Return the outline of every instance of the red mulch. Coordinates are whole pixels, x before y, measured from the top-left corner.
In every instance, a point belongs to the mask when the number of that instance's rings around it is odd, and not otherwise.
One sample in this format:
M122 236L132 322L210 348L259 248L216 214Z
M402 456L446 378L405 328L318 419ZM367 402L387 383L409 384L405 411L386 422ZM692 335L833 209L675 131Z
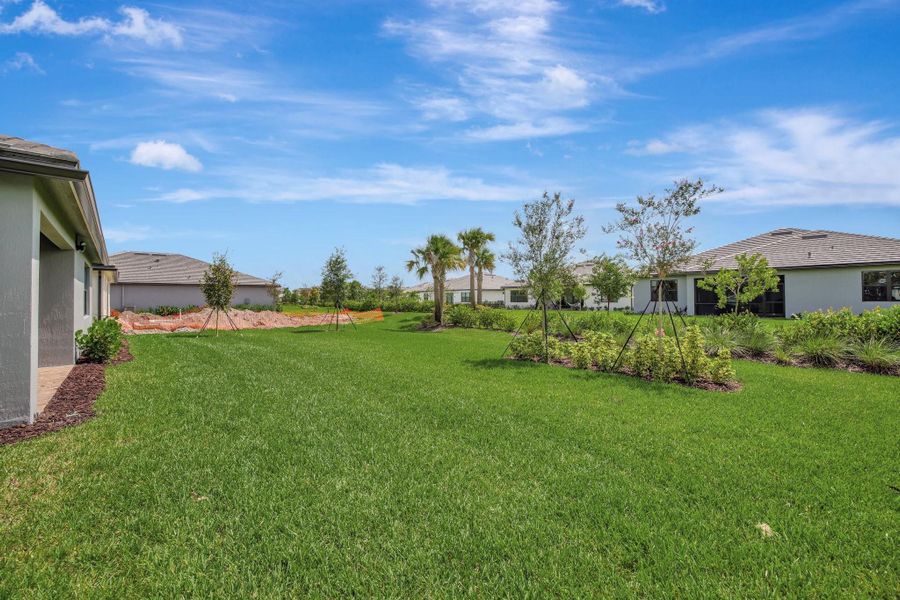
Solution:
M127 341L123 339L123 344L118 355L108 365L78 361L40 415L30 424L24 424L0 430L0 445L12 444L53 432L85 421L95 416L94 403L105 388L105 368L110 365L120 364L133 359L128 348Z

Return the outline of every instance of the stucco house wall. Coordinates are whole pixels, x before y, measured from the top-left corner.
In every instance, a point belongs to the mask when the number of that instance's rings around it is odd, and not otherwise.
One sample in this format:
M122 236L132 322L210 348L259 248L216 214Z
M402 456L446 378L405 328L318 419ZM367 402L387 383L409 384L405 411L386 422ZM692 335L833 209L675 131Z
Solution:
M147 309L163 306L171 306L184 307L193 305L202 306L207 303L199 285L179 284L121 284L117 283L112 285L111 294L112 308L117 310L132 309ZM265 287L259 286L235 286L235 290L232 300L232 304L272 304L272 298Z
M789 317L793 314L820 310L849 308L856 314L878 307L889 308L900 303L889 301L872 302L862 300L862 283L863 271L900 271L900 264L855 267L794 269L776 270L778 274L784 276L785 308L785 316ZM695 279L703 279L702 275L693 274L666 278L678 281L678 301L673 303L680 308L687 310L687 314L695 315ZM636 282L634 289L634 310L641 312L650 298L650 279L641 279Z
M108 290L110 275L94 269L94 263L105 258L105 248L99 248L91 237L78 194L90 188L89 180L82 179L73 187L66 180L0 170L0 282L0 345L0 427L32 421L37 412L38 367L71 364L76 360L75 330L88 328L96 316L107 313L101 306L102 295ZM0 167L27 170L29 162L5 163L0 155ZM79 236L89 241L82 250L78 248ZM84 294L87 279L87 311ZM87 177L84 173L72 177Z

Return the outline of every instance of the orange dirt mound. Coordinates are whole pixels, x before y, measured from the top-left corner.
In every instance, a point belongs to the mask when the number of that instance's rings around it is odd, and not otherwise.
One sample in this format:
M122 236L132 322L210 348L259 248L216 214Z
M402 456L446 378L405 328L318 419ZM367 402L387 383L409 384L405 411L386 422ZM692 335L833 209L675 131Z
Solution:
M334 324L334 315L321 314L309 315L293 315L272 311L262 311L258 312L233 309L228 311L231 323L223 312L218 315L218 325L214 314L207 324L207 329L232 330L232 321L237 329L265 329L298 327ZM200 311L164 317L146 313L122 312L116 317L122 326L123 333L130 334L185 332L196 331L201 329L212 311L208 307ZM339 315L339 323L349 325L351 320L360 322L383 320L381 309L362 313L351 313L347 311Z

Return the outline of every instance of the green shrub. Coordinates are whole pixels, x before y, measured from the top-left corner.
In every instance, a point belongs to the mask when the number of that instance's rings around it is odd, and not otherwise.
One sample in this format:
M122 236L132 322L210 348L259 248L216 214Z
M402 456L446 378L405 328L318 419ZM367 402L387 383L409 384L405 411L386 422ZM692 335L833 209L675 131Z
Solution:
M283 309L282 305L264 304L258 304L246 303L242 304L233 305L234 310L235 309L256 312L270 311L281 312Z
M781 347L777 347L773 350L772 355L774 359L778 364L785 365L792 365L794 361L793 360L793 356L790 350Z
M588 331L601 332L617 335L627 335L633 326L633 321L621 312L593 311L585 311L574 313L567 313L565 317L572 331L579 336ZM562 329L559 333L569 333L561 322Z
M790 327L783 327L778 334L784 344L795 345L806 339L816 337L829 337L857 343L867 340L883 338L893 344L900 344L900 305L886 310L878 308L855 315L850 309L846 308L836 311L831 310L806 313L797 317L799 322Z
M896 346L885 338L874 338L859 343L852 347L851 354L853 361L869 371L880 373L891 373L900 368L900 355Z
M692 325L686 328L683 338L682 345L682 351L684 359L684 375L688 381L704 380L709 378L709 365L710 361L706 354L705 347L705 341L699 327Z
M542 358L545 356L543 335L539 330L531 333L520 335L515 338L510 345L510 351L515 358L524 359ZM563 357L564 346L556 337L551 335L548 338L547 348L549 357L552 361Z
M657 336L653 334L644 334L636 339L629 355L629 366L636 375L659 381L670 381L675 378L681 368L681 362L676 343L673 337L665 336Z
M119 322L113 318L109 317L95 320L86 331L78 330L75 334L75 341L83 357L93 362L106 362L117 356L122 344L123 336Z
M843 339L830 335L817 335L799 340L795 347L797 354L812 365L823 367L833 367L843 360L847 355L849 350L848 345Z
M737 334L728 327L725 322L717 318L705 323L702 327L702 332L704 339L705 350L709 356L716 356L721 350L725 350L731 353L737 346Z
M725 384L734 380L736 375L732 363L731 355L726 349L722 348L711 361L709 369L709 377L714 383Z
M716 317L715 320L720 322L723 326L735 333L747 333L758 330L761 326L760 318L754 314L747 311L738 313L725 313Z
M583 337L584 341L590 349L592 363L602 370L607 371L611 370L620 350L620 346L611 334L603 332L591 331L586 331Z
M479 306L476 310L478 321L478 326L485 329L491 329L505 331L513 331L516 327L516 320L506 311L484 306Z
M750 357L761 357L769 354L776 345L776 341L774 335L763 327L759 326L752 330L739 332L737 335L736 342L733 353L739 356Z
M571 344L571 356L573 364L576 368L583 369L590 369L594 362L594 353L591 346L588 342L583 341Z
M194 312L200 309L200 307L193 305L183 307L173 306L160 306L148 309L147 312L161 316L168 316L177 315L183 313L187 313Z
M478 326L479 320L477 313L470 306L461 304L452 306L446 311L445 316L446 321L453 325L466 328L473 328Z

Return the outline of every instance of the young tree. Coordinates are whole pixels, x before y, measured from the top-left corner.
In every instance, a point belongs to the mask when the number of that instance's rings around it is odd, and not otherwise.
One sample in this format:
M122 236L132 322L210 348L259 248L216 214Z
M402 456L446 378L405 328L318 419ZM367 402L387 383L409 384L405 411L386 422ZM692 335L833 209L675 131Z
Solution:
M473 308L480 302L480 298L476 296L476 266L478 253L487 250L487 243L495 241L494 233L486 232L480 228L473 228L460 232L457 236L465 255L465 259L469 269L470 297L470 303Z
M403 282L402 278L398 275L394 275L391 280L389 284L387 289L388 297L393 300L398 299L402 294L403 286Z
M322 270L322 282L317 295L333 303L336 309L340 309L348 295L348 282L353 276L348 265L344 249L336 248L327 260Z
M307 298L309 305L314 306L318 306L322 299L321 292L318 287L313 287L308 290Z
M388 280L386 272L383 266L380 265L375 267L372 275L371 284L371 289L375 298L378 300L379 304L384 300L386 284Z
M704 278L697 281L697 286L702 289L715 292L717 296L717 307L722 310L727 304L730 297L735 299L734 314L738 314L740 305L749 303L767 291L777 291L780 281L776 271L769 266L766 258L757 252L749 256L745 253L736 256L737 269L722 269L713 275L704 275ZM704 272L712 266L708 262L704 267Z
M425 245L411 251L412 257L406 264L408 272L414 271L420 280L430 273L433 279L434 303L434 319L438 324L442 323L444 296L444 288L447 272L464 268L465 262L462 257L462 251L448 236L436 234L428 237Z
M352 279L347 286L347 298L351 300L358 301L363 300L366 295L366 288L358 280Z
M282 288L280 281L283 276L282 271L277 271L267 280L266 289L272 299L273 304L276 308L282 304Z
M492 273L496 267L496 254L486 246L476 253L475 262L477 273L477 304L483 304L483 299L482 295L483 287L483 275L485 271Z
M214 253L213 259L208 268L201 277L200 287L208 306L216 312L216 335L218 335L218 315L220 311L226 312L231 303L237 278L237 273L229 263L225 254Z
M623 258L618 256L610 257L602 255L595 258L588 284L593 288L596 302L606 302L608 312L611 307L611 303L617 301L622 297L628 294L634 283L633 273Z
M693 228L685 226L685 220L699 213L701 200L721 192L721 188L705 184L701 179L690 181L685 179L675 182L675 188L666 189L666 197L658 198L652 194L646 197L640 196L636 198L637 206L629 206L620 202L616 207L620 218L603 229L606 233L619 232L618 247L626 252L627 256L639 266L638 275L643 277L656 276L662 287L662 281L671 274L691 256L696 247L696 242L691 236ZM659 335L664 335L663 316L663 302L658 302L657 329ZM663 299L662 289L658 289L658 298Z
M525 204L521 213L516 211L513 223L521 232L519 241L511 242L503 258L512 265L516 278L526 282L527 291L542 305L545 362L549 362L547 303L561 296L565 282L571 275L573 265L570 257L575 245L586 233L582 217L573 215L574 200L563 201L559 192L550 197L546 191L542 198Z

